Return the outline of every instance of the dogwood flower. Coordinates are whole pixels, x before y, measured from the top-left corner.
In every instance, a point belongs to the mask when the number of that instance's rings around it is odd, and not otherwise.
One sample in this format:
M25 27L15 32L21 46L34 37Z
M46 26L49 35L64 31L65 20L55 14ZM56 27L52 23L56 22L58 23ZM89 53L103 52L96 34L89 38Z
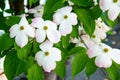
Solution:
M108 32L110 29L110 27L105 24L104 21L103 22L101 18L97 18L99 19L95 20L96 26L97 27L105 32Z
M91 38L96 44L100 44L102 39L105 39L107 36L106 32L110 30L110 28L103 22L101 18L97 18L99 19L95 20L96 25L95 23L95 29L93 34Z
M52 43L56 43L60 41L61 35L59 31L57 30L57 26L54 22L47 20L45 21L41 18L35 18L34 20L33 18L31 25L36 28L37 28L36 33L36 41L40 43L41 42L42 42L46 39L46 35L47 37Z
M28 42L28 36L33 38L35 35L35 29L29 25L25 16L26 15L22 16L21 20L20 20L19 24L17 24L13 25L10 29L10 37L13 38L15 37L15 41L20 48L21 46L21 48L25 46Z
M90 48L88 50L88 55L90 58L97 57L95 59L95 63L98 67L102 67L107 68L111 66L112 64L112 60L118 64L120 64L120 50L118 49L111 48L111 47L103 43L99 44L101 45L94 45Z
M70 33L72 32L72 25L76 25L77 23L77 15L76 14L71 12L72 11L72 7L68 6L64 7L60 9L59 8L53 16L53 20L58 26L60 23L59 30L61 33L61 35L65 36Z
M47 72L51 72L51 70L54 70L56 66L56 61L60 61L61 59L61 51L57 48L53 47L53 43L51 43L51 42L47 40L48 41L43 42L39 47L40 47L41 51L37 52L35 56L35 60L37 61L38 65L43 67L43 69Z
M116 19L120 12L120 0L100 0L99 4L101 9L104 11L107 11L108 9L108 16L110 20L114 21Z
M29 8L28 13L33 13L34 15L34 17L42 17L43 15L44 7L40 5L32 9L30 9Z

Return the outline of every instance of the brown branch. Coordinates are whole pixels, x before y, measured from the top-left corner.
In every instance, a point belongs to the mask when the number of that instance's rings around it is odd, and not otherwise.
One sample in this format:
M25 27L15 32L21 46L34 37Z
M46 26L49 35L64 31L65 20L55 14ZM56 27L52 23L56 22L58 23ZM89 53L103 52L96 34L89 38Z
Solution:
M0 72L0 76L4 74L4 72L2 72L1 74Z
M15 13L15 15L17 15L21 12L24 12L24 0L15 0L13 1L9 0L10 7Z

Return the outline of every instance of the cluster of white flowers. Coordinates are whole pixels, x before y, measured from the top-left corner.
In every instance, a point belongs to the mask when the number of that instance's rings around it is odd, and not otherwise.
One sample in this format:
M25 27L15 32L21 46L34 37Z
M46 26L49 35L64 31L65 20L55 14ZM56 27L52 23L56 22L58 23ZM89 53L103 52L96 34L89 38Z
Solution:
M67 6L60 9L56 11L56 12L53 17L53 21L47 20L44 21L42 17L43 13L43 8L42 6L38 6L33 9L30 9L29 11L30 13L34 13L34 19L32 19L32 23L30 25L28 22L25 16L26 15L23 15L19 23L14 25L10 28L10 37L13 38L15 37L15 41L18 46L22 48L28 43L30 37L31 38L35 38L38 43L42 43L40 44L40 48L42 51L37 52L35 56L35 59L39 65L43 67L43 68L46 72L50 72L51 70L55 69L56 65L55 61L60 61L61 59L61 51L58 49L54 47L53 48L54 43L58 43L61 39L62 34L63 36L67 36L65 35L70 34L72 31L72 25L76 25L77 23L77 16L76 14L71 12L72 11L72 7Z
M119 64L120 64L120 50L118 49L112 48L109 46L103 43L102 42L103 39L105 39L107 35L106 36L106 32L110 30L110 28L100 19L102 18L97 18L99 19L95 21L96 23L95 31L94 32L92 36L93 37L88 37L90 36L86 34L83 28L80 27L79 31L80 29L81 38L77 38L79 39L75 38L75 39L73 38L70 40L74 43L76 43L76 46L81 46L87 48L88 50L87 55L88 53L89 58L97 57L95 59L95 63L98 67L102 67L107 68L111 66L112 64L112 60Z
M73 25L77 25L78 23L77 16L76 14L72 12L72 7L70 6L66 6L57 10L53 16L53 21L47 20L42 19L44 7L42 6L38 6L28 11L29 13L33 13L35 18L33 19L31 24L29 24L25 16L26 15L23 15L19 23L14 25L10 28L10 37L13 38L15 37L15 41L18 46L22 48L26 45L28 44L29 38L35 38L38 43L40 43L40 47L39 45L41 51L37 52L35 56L35 60L37 61L38 65L42 66L43 68L46 72L50 72L51 70L55 69L56 65L56 61L60 61L61 59L61 51L57 48L54 47L54 43L58 43L61 39L61 36L65 36L71 33ZM113 49L107 45L103 43L102 44L102 40L106 38L106 32L110 30L110 28L103 22L101 18L97 18L99 19L95 20L95 30L91 37L85 32L83 27L82 26L81 24L79 27L79 33L80 37L75 39L71 38L71 42L76 43L76 46L80 46L84 47L88 49L88 54L89 58L91 58L96 57L95 62L95 63L97 66L107 68L111 66L112 62L112 60L119 64L120 64L120 50L116 49ZM119 8L120 0L100 0L99 5L100 3L100 7L103 11L107 11L108 9L108 16L113 22L117 17L118 15L120 10ZM97 3L97 1L95 0L94 0L96 5ZM71 4L69 5L73 5L75 4Z

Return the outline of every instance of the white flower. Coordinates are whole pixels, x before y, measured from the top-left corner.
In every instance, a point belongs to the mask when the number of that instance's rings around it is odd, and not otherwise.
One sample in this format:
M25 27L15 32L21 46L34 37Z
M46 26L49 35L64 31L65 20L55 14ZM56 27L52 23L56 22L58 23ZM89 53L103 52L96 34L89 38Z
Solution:
M95 63L97 66L107 68L111 66L112 64L112 60L118 64L120 64L120 50L118 49L111 48L111 47L103 43L102 43L98 46L99 45L94 45L90 48L88 50L88 55L90 58L97 57L95 59Z
M42 17L43 15L44 7L40 5L32 9L27 10L29 11L27 12L32 13L34 14L34 17Z
M72 11L72 7L67 6L62 8L57 10L56 12L53 16L53 20L58 26L60 23L59 30L63 36L65 36L70 33L72 32L72 25L76 25L77 23L77 15L76 14L71 12Z
M35 56L35 60L37 61L38 65L43 67L43 69L47 72L51 72L51 70L54 70L56 66L56 61L60 61L61 59L61 51L57 48L53 47L53 43L51 43L51 42L47 40L48 41L46 41L39 46L42 51L37 52Z
M57 30L57 26L54 22L47 20L45 21L41 18L35 18L34 20L33 18L31 25L36 28L37 28L36 33L36 41L40 43L41 42L42 42L46 39L46 35L47 37L52 43L56 43L60 41L61 35L59 31Z
M35 29L29 25L25 17L25 15L23 16L22 17L19 23L20 24L17 24L13 25L10 29L10 37L13 38L15 37L15 40L18 46L22 48L23 47L28 43L28 36L33 38L35 35Z
M110 28L103 22L101 18L97 18L99 19L95 20L96 23L95 30L91 38L96 44L100 44L102 39L105 39L107 36L106 32L110 30Z
M97 18L99 19L95 20L96 26L97 27L105 32L108 32L110 29L110 27L105 24L104 21L103 22L101 18Z
M104 11L107 11L108 9L108 16L110 20L114 21L116 19L120 12L120 0L100 0L99 4L101 9Z

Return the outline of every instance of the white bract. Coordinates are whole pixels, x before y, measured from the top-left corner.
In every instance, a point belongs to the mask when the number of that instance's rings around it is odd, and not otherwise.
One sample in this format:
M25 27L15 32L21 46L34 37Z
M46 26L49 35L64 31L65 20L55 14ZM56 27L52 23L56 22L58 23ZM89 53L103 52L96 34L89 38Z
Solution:
M44 7L40 5L32 9L27 10L29 11L27 12L32 13L34 14L34 17L42 17L43 15Z
M41 42L42 42L46 39L46 35L47 37L52 43L56 43L60 41L61 35L59 31L57 30L57 26L54 22L47 20L45 21L41 18L35 18L34 20L33 18L31 25L36 28L37 28L36 33L36 41L40 43Z
M46 41L39 46L41 50L42 51L37 52L35 56L35 60L37 61L38 65L43 67L43 69L47 72L51 72L51 70L54 70L56 66L56 61L60 61L61 59L61 51L57 48L53 47L53 43L51 43L51 42L47 40L48 41Z
M28 42L28 36L33 38L35 35L35 29L29 25L27 20L25 16L26 15L23 15L19 23L20 24L17 24L13 25L10 29L10 37L13 38L15 37L15 41L19 47L23 48Z
M61 25L59 26L59 30L63 36L65 36L70 33L72 32L72 25L76 25L77 23L77 15L74 13L70 11L72 11L72 7L67 6L65 7L64 7L60 9L59 8L53 16L53 20L57 25Z
M111 66L112 64L112 60L118 64L120 64L120 50L118 49L111 48L111 47L103 43L99 44L101 45L94 45L90 48L88 50L88 55L90 58L97 57L95 59L95 63L97 66L107 68Z
M110 20L114 21L116 19L120 12L120 0L100 0L99 4L101 9L104 11L107 11L108 9L108 16Z

